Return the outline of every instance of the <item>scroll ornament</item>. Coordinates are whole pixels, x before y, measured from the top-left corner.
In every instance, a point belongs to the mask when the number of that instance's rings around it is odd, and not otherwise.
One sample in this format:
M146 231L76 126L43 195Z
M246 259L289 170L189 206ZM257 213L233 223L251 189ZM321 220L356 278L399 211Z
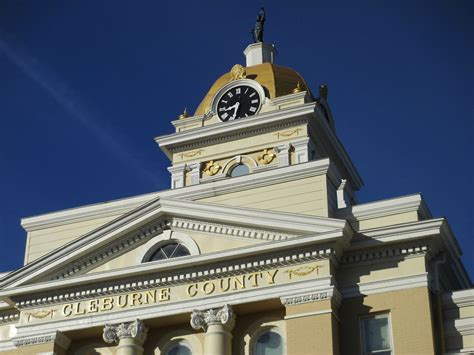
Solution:
M148 330L142 321L137 319L130 323L122 323L118 325L114 325L106 324L103 331L103 338L106 343L111 343L116 342L118 343L120 339L125 338L132 338L137 340L142 343L145 341Z
M213 176L217 174L221 168L220 165L211 160L212 161L207 162L204 167L203 172L209 176Z
M268 149L264 149L264 151L256 157L259 163L265 165L271 163L276 156L273 151L268 151Z
M235 323L235 316L230 305L226 305L221 308L205 310L206 311L193 310L191 317L191 326L197 330L202 328L206 332L209 325L223 325L229 329L232 329Z

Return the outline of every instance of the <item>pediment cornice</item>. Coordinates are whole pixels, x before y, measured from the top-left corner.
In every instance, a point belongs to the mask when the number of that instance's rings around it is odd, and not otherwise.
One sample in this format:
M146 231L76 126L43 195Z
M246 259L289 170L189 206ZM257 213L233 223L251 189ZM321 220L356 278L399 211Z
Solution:
M128 248L134 247L145 242L155 235L161 233L163 229L170 228L172 223L180 227L202 229L212 233L219 233L247 238L278 240L287 238L291 235L315 235L337 230L350 229L346 221L334 219L258 210L232 207L169 199L158 198L145 204L64 246L36 260L22 268L7 275L1 282L1 286L10 288L27 283L42 281L49 278L59 279L82 273L105 262L107 258L122 254Z

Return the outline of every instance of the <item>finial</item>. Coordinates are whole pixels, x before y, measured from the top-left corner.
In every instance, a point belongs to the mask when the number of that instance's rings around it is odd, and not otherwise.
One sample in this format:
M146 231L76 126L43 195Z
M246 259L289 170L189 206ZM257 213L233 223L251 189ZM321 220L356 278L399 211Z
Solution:
M264 23L266 19L265 16L265 11L263 7L262 7L257 16L256 23L254 29L252 29L251 33L253 37L254 43L264 42L263 41L263 37Z
M243 66L239 64L235 64L232 68L230 72L231 80L235 80L244 79L246 76L246 71L244 67Z
M298 81L296 86L293 90L293 93L297 93L302 91L301 86L299 81Z
M186 108L185 108L183 112L179 117L180 120L182 120L188 117L189 117L189 115Z
M325 98L323 99L327 100L328 94L328 86L324 84L323 84L319 86L319 94L320 98Z

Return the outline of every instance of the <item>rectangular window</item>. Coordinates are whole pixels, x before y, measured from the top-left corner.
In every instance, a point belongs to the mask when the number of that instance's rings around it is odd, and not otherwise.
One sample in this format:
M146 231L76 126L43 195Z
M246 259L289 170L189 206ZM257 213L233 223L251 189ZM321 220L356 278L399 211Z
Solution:
M389 314L378 314L373 316L363 317L360 320L362 354L368 354L389 355L393 354L390 319Z

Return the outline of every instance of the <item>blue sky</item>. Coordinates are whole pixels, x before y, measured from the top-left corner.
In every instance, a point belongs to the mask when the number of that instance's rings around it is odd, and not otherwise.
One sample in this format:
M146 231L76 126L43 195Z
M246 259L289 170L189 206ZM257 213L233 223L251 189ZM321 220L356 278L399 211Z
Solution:
M250 32L261 4L267 9L265 40L275 44L278 50L277 63L293 68L301 73L315 93L322 82L329 86L329 100L336 123L337 133L366 183L358 195L360 203L422 192L434 216L447 217L465 253L463 260L472 278L474 274L473 255L472 161L474 52L472 42L474 5L473 1L297 1L235 2L211 1L168 2L148 1L36 1L2 0L0 9L0 272L21 267L26 236L20 225L20 218L169 188L168 161L155 144L152 137L173 132L170 123L186 106L192 113L215 79L237 63L244 64L243 50L251 40Z

